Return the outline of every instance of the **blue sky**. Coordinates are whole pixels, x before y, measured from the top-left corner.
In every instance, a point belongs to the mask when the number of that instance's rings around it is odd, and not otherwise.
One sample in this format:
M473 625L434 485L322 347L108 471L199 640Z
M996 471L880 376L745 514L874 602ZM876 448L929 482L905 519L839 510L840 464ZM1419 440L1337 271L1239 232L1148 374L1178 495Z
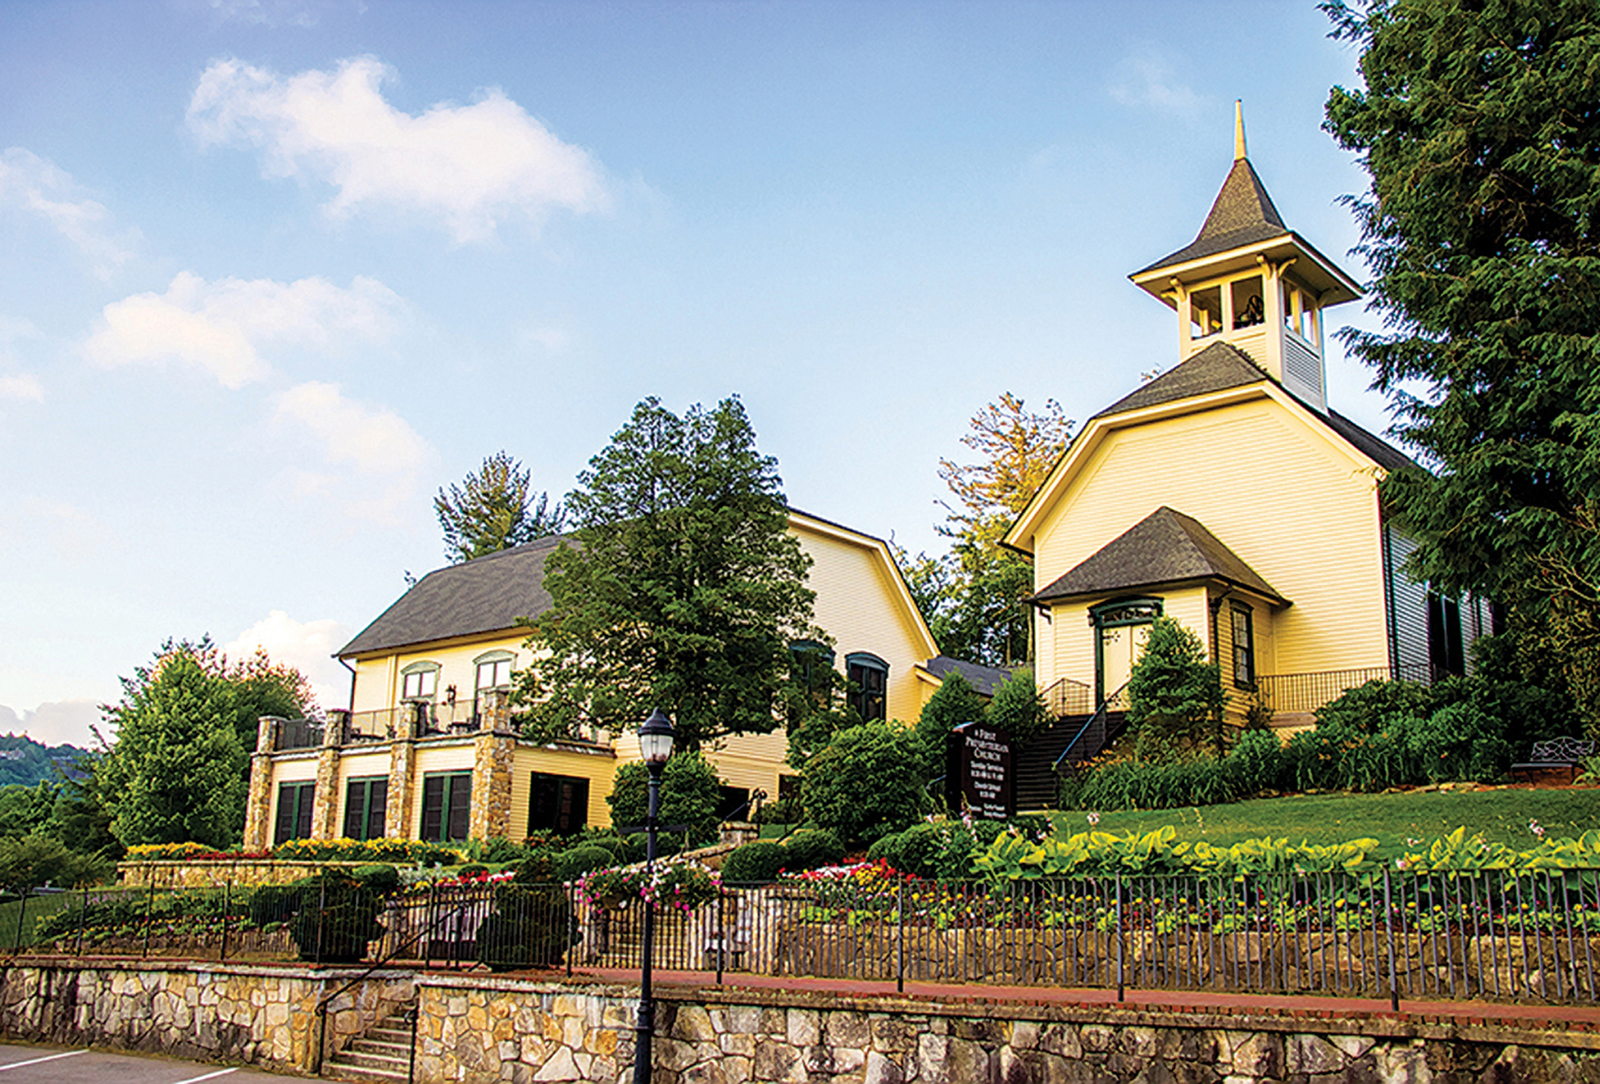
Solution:
M560 496L641 399L656 394L674 409L739 393L794 505L919 550L939 549L939 457L961 458L967 418L1006 391L1084 418L1176 360L1175 319L1125 275L1192 240L1231 163L1233 99L1244 98L1252 160L1290 226L1338 259L1358 240L1340 196L1364 189L1364 174L1318 127L1329 86L1354 83L1356 59L1310 3L399 3L382 0L178 0L125 3L11 2L0 6L0 726L82 743L96 708L165 638L210 635L237 656L259 643L312 676L327 707L342 705L348 678L328 656L444 556L430 498L502 448L531 468L535 486ZM1330 401L1379 431L1388 423L1367 375L1330 341ZM1329 323L1370 321L1352 305Z

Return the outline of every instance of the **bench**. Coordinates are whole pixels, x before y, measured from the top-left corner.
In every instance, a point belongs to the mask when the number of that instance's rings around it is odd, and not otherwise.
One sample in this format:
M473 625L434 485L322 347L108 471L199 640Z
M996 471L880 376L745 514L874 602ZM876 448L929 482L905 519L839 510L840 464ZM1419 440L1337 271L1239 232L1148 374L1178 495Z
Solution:
M1511 773L1513 781L1535 781L1535 777L1564 771L1568 784L1575 781L1579 770L1586 759L1595 755L1596 742L1570 737L1562 737L1533 743L1529 762L1512 764Z

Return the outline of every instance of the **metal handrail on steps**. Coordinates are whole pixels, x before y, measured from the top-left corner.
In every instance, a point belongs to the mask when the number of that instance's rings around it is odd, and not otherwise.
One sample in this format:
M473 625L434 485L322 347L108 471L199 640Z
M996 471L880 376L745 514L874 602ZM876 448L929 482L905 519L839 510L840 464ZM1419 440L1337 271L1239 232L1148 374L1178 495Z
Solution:
M1105 725L1111 705L1118 700L1126 689L1128 682L1124 684L1104 699L1085 723L1068 743L1051 767L1052 774L1059 774L1060 766L1097 720Z
M400 958L403 951L413 947L426 936L432 934L439 925L455 916L455 912L447 907L439 911L432 921L423 926L409 938L401 942L353 978L331 993L326 995L319 1000L314 1011L316 1018L316 1041L311 1075L320 1076L324 1059L326 1015L329 1004L339 996L370 977L374 972Z

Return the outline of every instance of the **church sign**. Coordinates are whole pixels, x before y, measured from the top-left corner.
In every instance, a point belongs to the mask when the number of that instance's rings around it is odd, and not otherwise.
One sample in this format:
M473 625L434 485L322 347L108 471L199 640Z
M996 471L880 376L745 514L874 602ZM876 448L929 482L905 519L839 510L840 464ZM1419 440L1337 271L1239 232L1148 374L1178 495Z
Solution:
M993 820L1005 820L1015 812L1011 746L1008 739L998 731L974 722L968 722L954 728L949 735L947 747L946 796L951 811L967 810L974 817Z

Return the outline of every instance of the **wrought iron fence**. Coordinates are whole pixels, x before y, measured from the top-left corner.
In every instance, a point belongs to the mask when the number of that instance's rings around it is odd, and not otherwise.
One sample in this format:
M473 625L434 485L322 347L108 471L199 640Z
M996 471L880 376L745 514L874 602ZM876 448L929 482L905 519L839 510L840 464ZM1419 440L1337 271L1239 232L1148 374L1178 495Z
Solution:
M1255 697L1265 708L1273 712L1310 712L1336 698L1346 691L1372 681L1395 680L1431 684L1441 676L1430 663L1292 674L1264 675L1257 678Z
M659 969L730 973L908 982L1319 993L1375 997L1528 999L1596 1003L1595 957L1600 954L1600 870L1290 873L1243 877L1121 875L1007 883L921 881L870 868L847 876L732 887L699 909L658 913L654 961ZM318 963L392 961L434 967L637 969L641 963L644 903L608 909L585 901L573 886L503 882L463 886L419 886L388 894L325 880L321 884L184 890L92 889L58 895L22 942L33 952L239 960L300 959Z

